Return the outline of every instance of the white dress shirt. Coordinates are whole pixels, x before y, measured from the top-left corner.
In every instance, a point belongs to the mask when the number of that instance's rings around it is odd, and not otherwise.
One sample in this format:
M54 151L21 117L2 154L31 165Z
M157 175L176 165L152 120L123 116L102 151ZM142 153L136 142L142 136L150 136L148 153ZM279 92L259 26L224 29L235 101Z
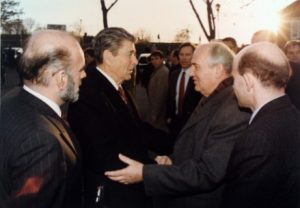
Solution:
M185 72L185 79L184 92L186 92L186 87L187 89L188 82L190 78L190 75L191 67L186 69L181 69L181 71L178 77L176 87L176 98L175 96L176 102L176 115L178 112L178 108L179 96L179 92L180 82L183 72Z
M60 108L58 104L48 98L33 90L28 87L29 86L24 85L23 88L26 91L39 99L45 103L52 109L54 110L59 117L61 117L62 113Z

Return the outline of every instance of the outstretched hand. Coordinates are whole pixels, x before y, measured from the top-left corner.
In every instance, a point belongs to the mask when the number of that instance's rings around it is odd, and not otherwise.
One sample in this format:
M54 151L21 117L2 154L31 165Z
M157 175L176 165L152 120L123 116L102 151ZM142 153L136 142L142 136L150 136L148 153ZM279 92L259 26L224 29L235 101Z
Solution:
M143 179L143 164L137 161L131 159L121 154L119 154L119 159L123 162L127 164L128 166L122 169L117 170L113 171L106 171L104 174L110 179L114 181L119 182L125 184L131 184L141 182Z

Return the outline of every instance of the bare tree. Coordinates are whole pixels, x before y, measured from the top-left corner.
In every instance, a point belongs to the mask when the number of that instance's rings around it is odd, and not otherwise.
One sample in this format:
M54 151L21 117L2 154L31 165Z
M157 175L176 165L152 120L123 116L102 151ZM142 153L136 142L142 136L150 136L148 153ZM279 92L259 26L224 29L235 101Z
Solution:
M206 29L200 16L196 9L192 0L189 0L189 2L199 23L201 27L203 32L204 32L205 36L209 41L213 39L215 39L216 28L215 27L215 18L213 12L212 6L213 0L204 0L204 1L206 4L207 15L208 27L209 27L208 30Z
M175 36L174 41L177 42L186 42L190 41L190 32L192 32L188 29L181 29Z
M19 34L17 35L25 34L27 33L26 29L23 24L23 21L20 19L16 19L11 26L11 34Z
M141 28L139 29L133 34L138 41L139 42L150 42L151 40L151 34L145 30Z
M72 32L75 33L73 34L77 36L81 36L81 35L84 30L84 27L82 23L82 19L80 19L79 22L76 22L71 25L72 29Z
M119 1L117 0L116 0L112 3L111 4L108 8L106 7L105 0L100 0L102 12L103 20L103 24L104 28L107 28L108 26L108 22L107 17L109 10Z
M22 10L18 8L19 4L21 4L17 1L13 0L1 0L1 28L2 32L6 32L10 34L11 33L15 31L13 30L16 28L12 28L20 25L20 21L19 17L23 12Z
M34 19L30 18L27 18L23 20L23 24L25 28L28 33L32 33L36 27L36 21Z

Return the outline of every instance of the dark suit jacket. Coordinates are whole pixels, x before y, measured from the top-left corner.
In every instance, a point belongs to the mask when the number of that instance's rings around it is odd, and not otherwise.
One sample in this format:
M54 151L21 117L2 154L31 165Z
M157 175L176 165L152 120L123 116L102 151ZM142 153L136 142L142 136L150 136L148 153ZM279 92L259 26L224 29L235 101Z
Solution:
M127 166L119 160L118 156L119 152L144 163L150 163L147 153L147 149L156 146L160 146L159 140L161 131L151 129L147 124L142 124L135 107L133 101L127 91L127 95L130 104L130 108L126 105L112 84L95 68L87 72L87 77L84 79L80 88L80 97L78 102L71 104L69 107L68 119L71 126L79 140L82 148L83 154L87 203L94 203L97 185L104 185L104 198L103 202L110 207L143 207L149 204L149 198L146 197L143 187L141 183L134 185L124 185L112 181L103 175L106 170L115 170Z
M143 170L144 181L146 193L151 196L162 197L159 199L162 207L178 207L182 208L205 207L214 208L219 206L223 188L223 184L228 162L233 146L237 139L245 129L250 115L240 110L233 92L232 85L232 77L222 83L214 93L205 102L202 107L203 99L202 99L188 121L179 134L172 156L173 165L169 166L155 165L145 165Z
M34 96L24 90L17 89L4 97L1 102L0 153L0 201L1 207L22 208L26 207L35 208L42 208L81 207L81 193L82 189L81 184L80 159L78 150L76 147L76 142L57 114L46 104Z
M290 62L290 63L292 70L293 73L288 83L286 88L286 92L290 98L292 102L297 108L300 112L300 65L296 63Z
M186 89L184 97L182 114L178 115L177 113L176 115L176 87L178 78L182 69L181 68L171 72L169 80L169 94L167 104L167 119L170 119L169 127L172 134L176 137L181 129L187 121L190 116L194 110L202 96L199 92L195 91L194 86L195 88L192 78L190 78L187 86Z
M300 202L300 114L292 104L287 96L283 96L268 103L259 111L245 133L236 144L231 158L229 164L227 178L228 182L224 194L224 198L223 207L238 208L238 207L249 208L263 208L267 207L278 208L300 208Z

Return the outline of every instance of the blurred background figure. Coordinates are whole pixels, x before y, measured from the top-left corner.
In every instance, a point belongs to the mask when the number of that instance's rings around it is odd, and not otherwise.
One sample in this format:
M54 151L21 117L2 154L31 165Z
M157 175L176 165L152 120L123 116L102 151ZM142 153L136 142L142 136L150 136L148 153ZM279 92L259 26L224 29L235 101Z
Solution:
M221 41L231 49L235 54L237 53L239 49L236 41L233 37L225 37L227 38L223 38Z
M165 118L166 114L166 109L168 90L169 70L164 64L164 56L162 52L158 50L151 52L150 59L154 70L150 78L147 91L148 98L149 102L147 119L149 123L155 127L163 130L168 132L168 130Z
M96 65L95 52L93 48L87 48L84 50L85 62L86 70L88 70L88 68L92 68L96 67Z
M286 55L289 60L290 61L295 63L300 64L300 40L291 40L287 42L284 47L284 51Z
M254 33L252 37L251 42L252 44L255 43L259 42L266 41L277 44L277 36L273 31L265 29L261 29L263 30L259 30Z
M168 66L170 73L171 73L177 69L178 69L182 68L180 67L179 58L179 50L177 49L173 49L175 50L172 50L169 56L169 59Z
M292 40L287 42L284 48L284 51L288 59L289 59L292 70L292 75L288 83L286 88L286 92L289 96L295 106L300 110L300 98L299 94L300 90L300 41L298 40Z

